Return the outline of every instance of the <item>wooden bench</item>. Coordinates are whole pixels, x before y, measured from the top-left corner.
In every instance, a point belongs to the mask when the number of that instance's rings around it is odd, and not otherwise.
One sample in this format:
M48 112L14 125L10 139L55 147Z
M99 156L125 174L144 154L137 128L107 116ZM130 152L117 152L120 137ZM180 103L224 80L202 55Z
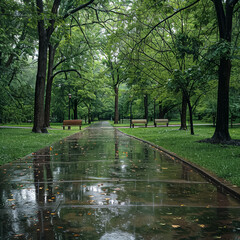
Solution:
M130 128L132 126L134 129L134 124L144 123L146 128L147 126L147 119L132 119L131 122Z
M158 123L166 123L167 128L168 127L168 123L169 123L168 119L155 119L154 122L154 126L156 127Z
M68 128L69 131L71 128L71 126L79 126L80 131L81 130L82 120L64 120L63 123L63 130L65 130L65 126L69 127Z

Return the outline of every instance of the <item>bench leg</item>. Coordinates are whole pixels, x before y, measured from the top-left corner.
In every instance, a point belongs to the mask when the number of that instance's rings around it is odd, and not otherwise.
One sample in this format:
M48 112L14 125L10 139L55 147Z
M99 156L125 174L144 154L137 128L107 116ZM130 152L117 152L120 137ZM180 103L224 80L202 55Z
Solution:
M65 126L63 126L63 130L65 130Z
M132 124L133 129L134 128L134 124Z
M145 124L145 127L147 127L147 124Z
M68 126L68 130L71 130L71 126Z
M79 130L81 130L81 126L79 126Z
M168 124L167 122L167 126L168 128Z

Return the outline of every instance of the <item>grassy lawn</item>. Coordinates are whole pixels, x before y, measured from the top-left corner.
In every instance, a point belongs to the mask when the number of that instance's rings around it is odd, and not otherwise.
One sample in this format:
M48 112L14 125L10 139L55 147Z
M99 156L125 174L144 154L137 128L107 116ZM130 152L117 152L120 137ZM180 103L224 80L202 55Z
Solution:
M73 134L79 132L79 127L72 127L71 130L61 130L63 125L55 125L53 130L49 129L49 134L40 134L32 133L30 129L12 128L0 128L0 146L1 144L0 153L0 165L4 164L23 157L31 153L60 140ZM82 129L87 126L83 124ZM25 128L29 125L23 125ZM20 124L15 126L21 126ZM31 127L30 123L29 127Z
M117 127L126 127L130 126L130 121L128 120L124 120L123 124L121 120L119 123L120 124L114 124L114 121L109 121L112 126ZM198 120L196 120L195 119L194 124L203 124L212 125L212 123L210 122L206 122ZM180 125L180 121L176 120L172 120L170 121L169 122L169 126L174 125ZM148 124L148 126L153 126L154 124L154 122L153 121L149 121ZM144 124L138 124L140 127L140 125L144 126ZM161 124L165 126L166 125L165 123Z
M179 156L198 165L203 167L208 170L223 178L240 187L240 146L218 145L203 143L199 143L196 141L204 139L209 138L213 135L214 128L209 126L195 126L195 136L190 135L190 131L179 131L177 127L173 127L143 128L138 128L132 129L128 128L119 130L126 133L151 142L156 144L170 151L175 153ZM240 126L235 126L234 128L230 128L230 134L233 139L240 139Z

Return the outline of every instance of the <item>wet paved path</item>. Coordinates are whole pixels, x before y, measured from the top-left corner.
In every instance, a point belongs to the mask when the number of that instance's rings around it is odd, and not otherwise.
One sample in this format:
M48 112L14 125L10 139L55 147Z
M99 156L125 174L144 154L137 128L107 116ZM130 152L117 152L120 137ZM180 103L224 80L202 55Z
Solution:
M148 145L126 136L109 126L107 122L102 122L70 138L45 149L25 159L0 167L0 239L76 239L127 240L142 239L146 240L175 239L240 239L240 205L238 201L220 192L203 178L189 168L166 156Z

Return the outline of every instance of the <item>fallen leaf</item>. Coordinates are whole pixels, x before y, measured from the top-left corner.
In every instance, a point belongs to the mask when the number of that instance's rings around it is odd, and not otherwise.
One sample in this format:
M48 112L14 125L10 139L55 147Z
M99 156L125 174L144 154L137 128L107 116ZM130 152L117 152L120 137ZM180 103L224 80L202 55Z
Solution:
M20 237L24 235L25 234L18 234L13 236L15 237L14 238Z
M173 228L179 228L181 226L179 225L172 225Z

